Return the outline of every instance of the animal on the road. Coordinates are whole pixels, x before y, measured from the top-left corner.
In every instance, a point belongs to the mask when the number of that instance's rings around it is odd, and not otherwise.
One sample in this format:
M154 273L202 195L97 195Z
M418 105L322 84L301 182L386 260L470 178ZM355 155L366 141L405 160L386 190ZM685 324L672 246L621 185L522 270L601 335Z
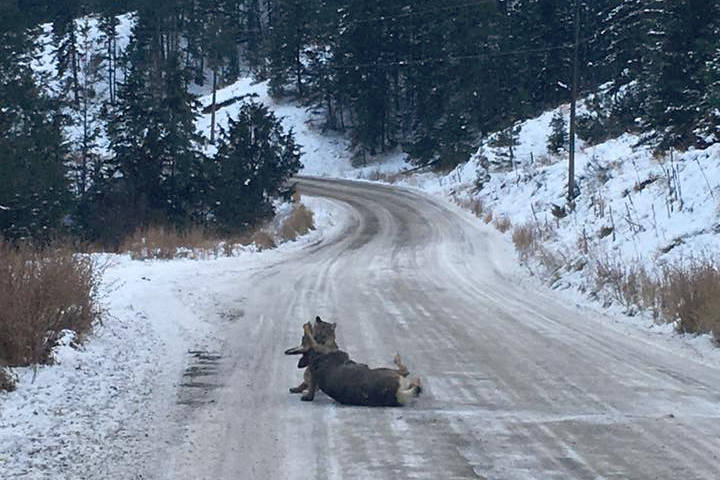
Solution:
M293 349L295 354L307 355L313 384L309 390L313 391L318 388L335 400L343 404L369 406L402 406L421 393L422 387L419 379L408 379L409 372L402 362L398 353L395 358L397 369L385 368L370 368L366 365L352 361L347 353L338 349L331 349L318 343L313 334L312 325L308 322L303 326L304 334L301 347ZM302 398L306 400L312 400L312 398Z
M313 399L316 391L316 383L312 381L312 375L309 366L309 357L307 353L302 353L302 346L287 349L284 354L290 355L303 354L298 363L298 368L305 368L302 382L296 387L292 387L288 390L292 393L301 393L308 390L300 399L308 401ZM319 316L316 316L314 325L311 326L311 330L317 343L325 347L330 350L337 350L336 337L335 335L336 323L326 322L322 320Z

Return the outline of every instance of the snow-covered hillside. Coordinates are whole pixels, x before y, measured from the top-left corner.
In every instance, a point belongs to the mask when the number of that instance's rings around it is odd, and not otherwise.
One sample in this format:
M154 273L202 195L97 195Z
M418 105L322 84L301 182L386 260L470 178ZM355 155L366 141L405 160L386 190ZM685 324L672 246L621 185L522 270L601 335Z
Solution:
M555 226L555 234L550 241L569 258L579 254L581 250L590 250L625 262L636 261L651 269L655 265L695 256L716 254L720 229L720 143L703 150L693 150L658 156L647 146L638 145L641 140L636 136L627 134L594 146L581 145L576 158L576 181L580 191L575 210L561 220L551 214L554 205L563 206L567 195L567 155L549 155L546 148L550 120L554 112L549 112L522 124L514 169L506 171L490 171L490 178L480 191L473 191L479 173L484 173L483 160L494 160L505 153L502 148L491 148L486 142L470 160L448 176L444 185L445 192L465 190L465 194L481 200L496 215L508 216L513 224L536 222ZM567 114L567 106L560 109Z

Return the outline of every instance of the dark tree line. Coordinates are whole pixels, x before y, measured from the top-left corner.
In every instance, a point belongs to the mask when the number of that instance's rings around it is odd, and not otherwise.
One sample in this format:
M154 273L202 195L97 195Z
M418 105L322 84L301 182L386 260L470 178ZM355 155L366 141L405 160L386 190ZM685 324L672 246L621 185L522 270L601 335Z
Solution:
M0 102L8 107L0 108L2 169L7 173L0 188L1 224L6 237L53 230L63 223L88 238L113 237L148 222L165 221L182 227L195 222L219 223L222 218L245 224L268 212L268 194L279 190L274 168L265 169L269 190L255 179L235 183L234 175L251 175L245 165L217 164L237 155L253 156L236 145L231 156L232 135L245 135L247 122L261 121L282 148L255 142L282 171L280 178L297 169L297 161L282 156L297 149L267 111L244 112L228 131L211 129L218 157L208 158L194 126L198 111L197 99L187 91L190 84L203 85L215 92L247 67L269 82L272 95L292 97L324 115L326 128L349 132L357 159L400 147L417 163L449 168L467 159L481 136L501 130L512 157L513 124L570 99L576 6L580 9L579 76L581 93L601 91L590 103L591 114L579 118L578 133L593 142L629 131L644 132L643 139L660 149L681 148L718 141L720 118L720 0L455 0L451 2L380 0L168 0L123 2L122 9L136 12L132 43L122 55L117 49L118 3L107 0L0 0L3 9L0 54ZM59 88L55 96L40 88L25 60L32 52L32 26L52 21ZM98 20L102 34L98 45L83 45L83 24L73 20L92 13ZM226 192L238 206L237 212L227 212L219 192ZM103 133L109 139L111 156L102 155L98 144ZM74 126L72 138L62 136L68 124ZM562 127L557 126L557 147L563 142Z
M325 111L329 128L348 128L357 147L371 153L401 146L419 163L435 160L450 167L465 159L476 138L569 100L573 63L575 0L454 1L449 3L430 0L413 2L320 0L309 1L275 0L266 3L283 25L269 24L265 45L267 70L277 93L292 93ZM586 118L583 133L602 136L638 128L653 134L647 139L662 149L707 143L718 140L718 60L720 49L720 2L716 0L672 0L579 1L581 31L578 68L582 92L594 92L600 85L612 82L598 115L613 117L597 120Z
M212 152L195 127L201 105L187 87L211 77L214 85L238 75L239 56L235 25L239 14L235 2L144 2L136 7L130 44L122 53L117 49L118 21L113 4L63 1L65 8L54 8L25 10L20 2L4 0L0 43L0 235L10 239L28 239L44 242L59 234L74 234L85 240L116 244L137 228L156 223L183 228L198 224L219 230L241 230L273 214L272 199L285 193L285 181L300 168L300 152L291 133L286 133L269 110L248 100L228 131L220 131ZM30 63L38 48L39 29L36 23L40 18L52 21L51 32L56 71L44 74L31 71ZM258 140L244 144L249 130Z

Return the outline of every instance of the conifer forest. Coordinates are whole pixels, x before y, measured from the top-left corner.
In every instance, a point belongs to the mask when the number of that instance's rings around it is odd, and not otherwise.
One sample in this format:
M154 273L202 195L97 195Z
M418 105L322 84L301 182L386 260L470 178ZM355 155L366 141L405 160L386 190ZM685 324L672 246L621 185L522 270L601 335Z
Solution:
M139 226L161 221L179 228L200 224L221 230L240 229L272 214L272 198L286 194L286 180L299 171L301 147L266 108L250 99L227 131L214 128L209 139L199 134L194 123L201 109L194 91L214 91L249 71L259 79L268 79L272 96L291 99L322 115L325 129L350 136L354 160L396 149L407 152L413 163L447 170L466 160L486 134L508 128L503 141L513 145L512 125L580 95L598 91L589 110L578 115L577 135L587 141L600 141L623 132L640 132L644 141L660 150L708 145L720 138L720 0L458 0L446 1L244 0L168 0L115 2L107 0L1 0L0 29L0 232L5 238L45 241L60 233L107 244ZM51 32L57 69L50 72L32 69L42 28ZM116 46L118 14L133 15L131 41L125 50ZM98 23L101 37L87 35L89 18ZM565 126L558 125L560 143Z

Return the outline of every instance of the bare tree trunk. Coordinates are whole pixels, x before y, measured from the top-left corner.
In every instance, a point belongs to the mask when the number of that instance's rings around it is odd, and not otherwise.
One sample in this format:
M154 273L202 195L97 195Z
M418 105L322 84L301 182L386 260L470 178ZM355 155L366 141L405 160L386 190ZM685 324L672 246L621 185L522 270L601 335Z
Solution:
M211 123L210 142L213 143L215 142L215 134L216 112L216 103L217 81L217 69L213 67L213 90L212 94L211 117Z

